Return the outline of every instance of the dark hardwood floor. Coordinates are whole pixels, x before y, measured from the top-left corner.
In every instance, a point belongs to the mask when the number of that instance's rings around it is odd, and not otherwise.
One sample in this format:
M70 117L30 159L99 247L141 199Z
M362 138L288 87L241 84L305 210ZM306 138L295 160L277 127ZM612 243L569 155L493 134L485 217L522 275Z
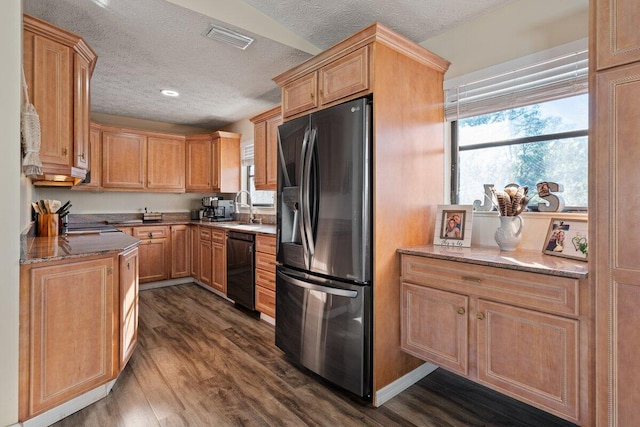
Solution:
M379 408L374 408L292 366L275 346L273 327L194 284L141 291L140 296L140 322L138 347L109 396L55 424L61 426L301 426L533 426L537 427L574 426L569 423L439 369Z

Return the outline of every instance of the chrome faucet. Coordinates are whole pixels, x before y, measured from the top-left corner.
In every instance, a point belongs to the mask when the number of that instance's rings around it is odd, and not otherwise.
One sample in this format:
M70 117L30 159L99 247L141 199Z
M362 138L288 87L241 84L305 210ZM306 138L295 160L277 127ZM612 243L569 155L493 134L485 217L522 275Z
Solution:
M238 192L237 193L235 197L235 203L237 208L239 205L238 201L239 195L240 197L242 193L246 193L249 206L249 213L250 217L249 222L250 224L257 223L261 223L261 219L254 219L253 206L250 193L250 192L246 190L242 190Z

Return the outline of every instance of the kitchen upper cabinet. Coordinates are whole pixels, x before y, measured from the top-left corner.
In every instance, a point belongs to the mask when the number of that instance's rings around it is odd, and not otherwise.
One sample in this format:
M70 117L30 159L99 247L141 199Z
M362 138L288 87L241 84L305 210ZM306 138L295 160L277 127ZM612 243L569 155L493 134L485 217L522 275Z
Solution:
M282 124L281 107L279 106L272 109L250 119L254 124L254 183L256 190L270 190L275 191L277 188L277 154L278 126Z
M187 192L198 192L203 193L210 192L212 187L212 179L213 173L212 166L213 165L211 134L205 134L203 135L190 135L186 137L186 183L185 187Z
M603 70L608 68L640 61L640 33L638 29L638 20L640 16L640 5L634 0L592 0L590 7L595 17L593 30L591 35L595 38L597 46L595 60L597 70Z
M185 186L185 136L106 126L101 126L102 132L102 188L106 190L160 192L184 192Z
M138 339L138 299L139 283L138 279L139 275L138 249L135 248L119 256L120 280L120 345L119 362L120 370L124 369L136 346Z
M118 371L119 326L117 256L87 258L81 261L63 261L21 266L20 324L21 328L20 384L19 388L20 402L19 420L23 421L44 412L115 378Z
M346 54L342 53L327 59L327 64L318 68L312 72L287 83L282 86L282 114L287 118L325 106L339 100L345 101L349 98L364 95L369 92L369 49L367 45Z
M84 179L89 165L89 88L91 75L97 59L95 54L82 38L46 22L25 14L23 21L23 64L30 100L34 105L39 116L41 137L40 157L43 164L43 175L33 182L37 185L52 185L54 175L67 177L65 181L58 181L57 185L72 185Z
M189 277L191 272L190 255L190 230L188 225L170 225L171 235L171 278Z
M147 188L151 190L161 190L181 192L185 190L185 143L184 138L170 138L148 137L147 142Z
M141 241L139 248L139 281L142 283L165 280L169 279L171 263L171 252L169 226L142 226L133 228L133 237L138 237Z
M105 189L126 189L141 190L145 188L146 176L147 151L146 146L147 142L145 136L135 133L123 131L115 131L107 130L102 132L102 184Z
M218 131L211 134L187 136L186 181L186 192L221 192L232 193L240 190L240 175L241 171L240 158L240 134L230 132Z
M95 123L91 123L90 128L89 139L88 172L86 178L81 185L72 186L72 190L79 191L97 191L102 189L102 135L100 126Z

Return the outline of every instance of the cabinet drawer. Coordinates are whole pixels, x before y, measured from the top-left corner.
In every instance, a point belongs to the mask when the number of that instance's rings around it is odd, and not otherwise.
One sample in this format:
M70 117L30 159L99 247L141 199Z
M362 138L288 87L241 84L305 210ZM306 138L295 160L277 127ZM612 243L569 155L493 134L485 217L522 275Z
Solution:
M276 254L276 240L275 236L257 235L256 238L256 251L274 255Z
M404 281L481 297L545 311L577 316L579 312L579 280L577 279L491 267L474 265L467 263L441 260L409 255L402 255L402 277Z
M225 239L226 233L224 230L212 229L211 230L211 239L213 242L220 243L225 243Z
M255 291L255 309L275 319L275 292L271 290L264 288L261 286L256 286Z
M142 239L148 239L165 238L169 236L169 227L165 226L147 226L143 227L133 227L133 236Z
M257 285L264 287L273 291L276 289L276 284L275 275L273 272L256 268L255 271L255 281Z
M284 117L288 117L300 113L310 110L318 106L317 97L317 72L315 71L294 81L286 85L282 89L282 97L283 113Z
M199 236L200 240L207 241L211 241L211 228L205 227L200 227L200 231Z
M274 274L275 274L276 264L275 256L270 254L260 253L262 252L256 252L255 260L256 264L256 268L260 269L265 270Z
M323 105L348 96L369 89L369 71L368 48L369 47L365 46L351 53L320 69L320 94L321 104Z

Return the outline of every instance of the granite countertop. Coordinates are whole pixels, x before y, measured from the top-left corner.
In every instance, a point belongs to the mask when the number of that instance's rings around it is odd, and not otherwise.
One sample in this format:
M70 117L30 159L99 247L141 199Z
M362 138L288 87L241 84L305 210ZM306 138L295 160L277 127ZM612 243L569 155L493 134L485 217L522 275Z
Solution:
M229 222L214 222L205 220L201 220L197 221L193 220L189 222L192 225L198 225L205 226L222 228L234 231L238 231L256 233L275 235L276 233L276 224L248 224L231 221Z
M105 254L123 252L138 245L141 241L124 233L116 232L111 232L107 233L97 233L49 237L37 237L27 238L23 241L20 262L22 264L26 264L59 260Z
M432 245L422 245L424 246L406 247L398 249L398 253L473 264L558 276L576 278L587 278L588 268L588 262L546 255L539 251L527 250L517 250L513 252L500 251L499 249L490 247L481 247L461 248Z

